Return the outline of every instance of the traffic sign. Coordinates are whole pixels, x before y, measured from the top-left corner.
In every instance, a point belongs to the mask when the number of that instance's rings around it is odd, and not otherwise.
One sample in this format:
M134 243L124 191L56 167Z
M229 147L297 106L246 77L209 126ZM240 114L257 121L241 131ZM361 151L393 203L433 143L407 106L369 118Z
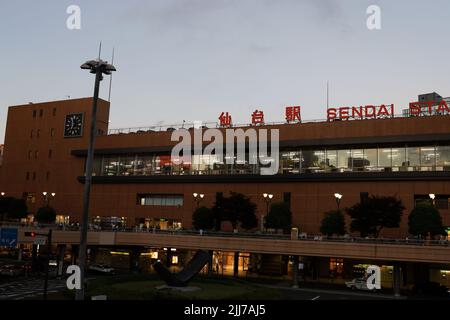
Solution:
M18 236L17 228L1 228L0 231L0 246L5 247L15 248L17 244L17 240Z
M44 237L36 237L34 240L34 244L37 245L44 245L46 244L46 240L48 240Z

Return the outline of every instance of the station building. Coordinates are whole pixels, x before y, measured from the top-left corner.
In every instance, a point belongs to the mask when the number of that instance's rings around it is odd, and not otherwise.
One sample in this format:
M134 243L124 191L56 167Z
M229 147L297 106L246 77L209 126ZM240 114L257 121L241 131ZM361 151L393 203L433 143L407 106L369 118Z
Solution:
M336 209L335 192L342 195L340 208L350 207L370 195L395 196L401 199L406 209L403 215L400 228L383 230L381 237L404 238L408 236L407 216L419 201L429 201L429 194L435 194L435 204L442 216L445 225L450 227L450 116L445 112L432 112L422 114L360 119L338 119L319 121L238 126L243 129L279 129L279 167L276 175L260 175L261 165L251 164L248 157L243 161L228 164L214 155L194 155L191 162L171 158L171 150L178 143L170 138L176 126L126 129L109 129L110 103L100 99L98 106L93 179L90 208L90 221L93 227L107 228L172 229L192 229L192 212L199 203L193 194L203 194L200 205L209 207L231 192L239 192L249 196L257 206L257 217L261 222L267 212L267 200L262 194L273 194L272 202L283 201L289 203L293 216L292 224L305 234L319 234L320 224L325 212ZM2 162L0 169L0 191L8 196L26 199L30 216L41 206L49 204L57 210L57 224L70 224L80 222L85 168L92 103L91 97L67 100L28 104L9 107ZM330 266L327 270L343 273L342 259L334 258L325 262ZM204 124L203 130L213 127L225 131L221 126ZM193 133L195 129L183 123L183 129ZM249 257L242 260L242 268L248 263ZM428 104L436 106L438 102Z

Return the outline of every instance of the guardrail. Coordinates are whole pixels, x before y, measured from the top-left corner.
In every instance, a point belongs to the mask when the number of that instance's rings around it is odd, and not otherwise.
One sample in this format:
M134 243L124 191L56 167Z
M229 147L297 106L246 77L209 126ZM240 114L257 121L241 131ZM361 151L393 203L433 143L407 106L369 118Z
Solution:
M151 233L173 235L192 235L209 237L222 237L268 239L311 241L323 241L334 242L384 244L400 245L433 246L450 246L450 242L447 238L439 240L435 240L412 238L371 238L353 237L348 235L340 237L330 237L314 234L300 233L296 239L292 239L291 234L281 234L266 232L234 232L185 230L178 229L168 230L152 229L142 228L144 229L133 228L102 229L91 227L89 229L90 232L116 232L120 233L124 232L133 233ZM79 226L43 225L45 224L36 225L32 225L12 223L0 223L0 227L20 227L24 230L52 229L59 231L80 231Z

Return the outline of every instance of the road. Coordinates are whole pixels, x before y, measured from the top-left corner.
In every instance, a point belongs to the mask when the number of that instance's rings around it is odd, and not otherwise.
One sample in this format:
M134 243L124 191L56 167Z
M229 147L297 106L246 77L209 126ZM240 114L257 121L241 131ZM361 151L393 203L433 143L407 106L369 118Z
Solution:
M316 289L298 288L289 288L284 286L270 285L262 285L262 286L271 288L276 289L282 292L284 297L289 300L382 300L395 299L393 295L389 295L359 291L341 290ZM401 299L405 297L399 298Z
M43 294L44 283L44 279L40 278L31 278L21 277L16 279L12 279L9 281L3 281L0 284L0 300L18 300L30 298L36 296ZM66 288L66 284L65 280L49 279L48 286L48 293L58 292Z

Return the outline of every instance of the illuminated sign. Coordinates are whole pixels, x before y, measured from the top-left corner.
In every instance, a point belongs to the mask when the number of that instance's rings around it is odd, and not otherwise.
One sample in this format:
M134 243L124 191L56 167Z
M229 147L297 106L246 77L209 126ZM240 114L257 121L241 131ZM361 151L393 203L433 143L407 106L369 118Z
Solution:
M374 119L393 118L395 115L394 104L382 104L378 106L370 105L332 107L327 109L327 121L352 120ZM431 115L441 115L450 114L450 109L446 100L442 100L440 101L435 101L413 102L409 103L409 109L404 110L404 115L414 116ZM301 106L286 106L284 111L285 113L285 121L289 124L302 122L301 113ZM251 115L251 125L265 125L264 112L260 110L255 110ZM222 112L218 118L220 127L233 127L230 112Z
M372 290L377 289L381 289L381 272L379 267L375 265L372 265L368 267L366 271L368 275L366 282L368 290Z
M450 113L450 110L445 100L443 100L438 103L434 101L420 102L411 102L409 105L409 114L412 116L426 115L441 114L446 114Z
M394 105L383 105L385 104L378 106L369 105L356 107L355 106L351 107L346 106L337 108L327 108L327 121L337 120L360 119L374 119L390 117L394 117Z
M285 109L285 118L288 123L295 122L301 122L301 106L287 106Z

